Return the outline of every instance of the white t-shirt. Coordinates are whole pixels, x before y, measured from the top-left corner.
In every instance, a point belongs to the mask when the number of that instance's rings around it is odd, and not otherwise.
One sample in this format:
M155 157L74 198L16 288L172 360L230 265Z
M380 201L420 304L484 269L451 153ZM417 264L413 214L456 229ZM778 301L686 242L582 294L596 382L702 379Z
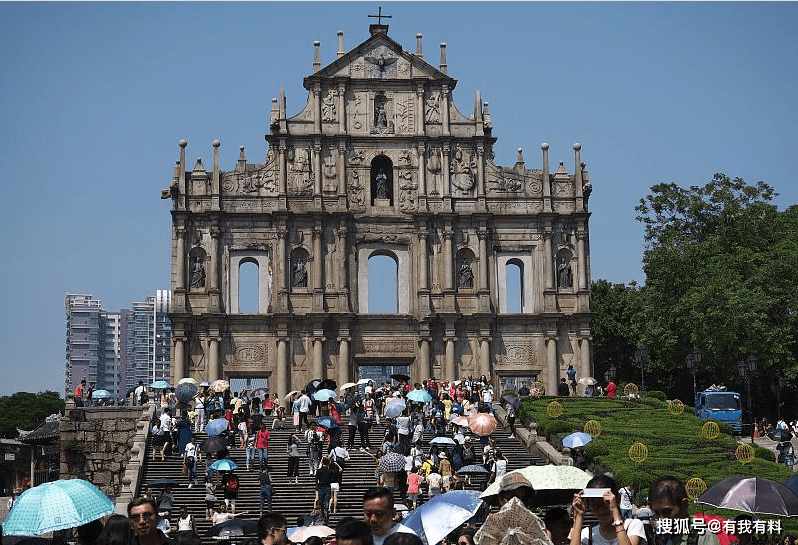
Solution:
M507 470L507 460L498 459L493 463L492 470L495 474L495 481L500 481L502 477L506 474Z
M411 528L400 523L398 523L393 526L384 534L380 536L376 535L373 535L373 539L374 545L382 545L387 537L393 534L398 533L409 533L415 535L416 534Z
M439 490L441 486L442 477L439 473L431 472L427 477L428 484L430 489L435 489Z
M168 432L171 431L171 417L167 414L165 413L160 416L161 428L164 432Z
M642 521L637 519L626 519L623 524L628 536L638 536L643 544L646 542L645 529ZM617 545L618 541L616 536L610 541L603 536L600 530L600 525L597 525L592 528L592 545ZM589 545L589 539L590 533L588 527L584 527L581 533L581 545Z
M632 501L633 493L626 487L620 488L620 500L619 509L624 510L632 510Z

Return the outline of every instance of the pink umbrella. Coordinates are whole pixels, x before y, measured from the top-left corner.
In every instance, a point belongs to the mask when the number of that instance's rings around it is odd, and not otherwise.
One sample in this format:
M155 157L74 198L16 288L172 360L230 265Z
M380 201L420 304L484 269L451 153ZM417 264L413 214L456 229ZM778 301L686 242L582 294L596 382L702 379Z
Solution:
M702 519L709 526L709 530L717 536L720 543L720 545L729 545L738 541L737 537L733 534L724 532L726 519L718 516L701 513L697 513L691 516L697 519ZM717 522L709 522L711 521L719 521Z
M497 428L497 422L495 418L488 413L477 413L469 418L469 428L476 434L480 436L488 436Z
M301 543L313 535L323 539L335 533L334 529L324 525L314 525L312 526L303 526L291 534L290 541L297 543Z

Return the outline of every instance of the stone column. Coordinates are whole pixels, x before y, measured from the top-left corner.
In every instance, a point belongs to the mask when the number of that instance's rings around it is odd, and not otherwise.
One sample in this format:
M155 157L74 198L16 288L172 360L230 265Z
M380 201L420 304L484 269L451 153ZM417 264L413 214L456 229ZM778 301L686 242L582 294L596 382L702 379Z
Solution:
M556 395L559 376L557 362L557 338L556 333L549 332L546 340L547 356L547 371L548 379L546 385L546 395Z
M175 290L185 290L185 281L186 277L185 268L186 261L185 250L185 241L186 231L182 228L178 228L176 231L176 267Z
M580 350L579 375L582 377L592 376L590 357L590 346L591 336L583 334L579 339Z
M288 289L287 284L287 267L286 244L286 238L287 234L284 226L279 226L277 230L277 254L274 261L274 268L276 273L274 282L276 285L274 290L275 294L275 308L280 312L287 312L287 293Z
M337 162L338 188L339 195L346 196L347 191L346 188L346 145L344 141L338 143L338 160Z
M419 160L418 169L418 180L419 186L418 193L420 197L425 197L427 193L426 184L426 179L425 175L426 171L426 144L419 144L417 148Z
M416 104L418 113L416 117L417 121L417 135L424 135L425 131L425 115L424 92L424 86L422 83L418 83L416 90L416 96L417 100Z
M315 330L313 334L313 378L323 379L326 378L324 373L325 369L324 360L324 341L326 340L323 334L323 331Z
M544 239L543 259L544 261L544 286L546 290L554 290L554 268L552 252L552 233L551 226L547 225L544 229L543 235Z
M323 178L322 169L322 148L320 140L317 140L313 146L314 158L313 156L314 182L314 195L320 195L322 191L322 176Z
M287 352L288 338L286 332L278 333L277 346L276 381L276 391L281 401L291 388L289 382L291 374L287 356Z
M579 231L577 234L577 244L578 266L578 290L587 290L587 281L585 251L585 239L587 235L585 232Z
M441 90L441 106L443 123L443 135L450 135L449 118L449 91L448 86L444 84Z
M430 348L431 338L427 336L422 336L420 340L419 360L418 371L420 374L419 378L424 379L429 378L433 376L433 368L430 356Z
M485 166L484 161L484 149L482 145L477 145L476 149L477 161L477 176L478 178L477 183L478 197L484 197L486 194L486 189L484 169Z
M488 262L487 241L489 234L486 228L480 227L477 233L479 242L478 285L478 290L481 292L487 292L489 288L488 277Z
M426 228L426 225L420 227L418 233L419 247L417 255L418 255L418 289L423 290L429 290L429 274L428 251L428 240L429 234Z
M208 372L208 381L212 382L221 378L222 372L220 368L219 339L217 335L219 335L209 331L209 348L207 368Z
M444 239L444 281L443 290L449 290L453 289L453 256L452 239L453 233L450 226L446 226L444 229L442 234Z
M321 86L319 83L315 83L311 89L312 97L314 124L314 132L317 134L321 133L321 101L320 97L321 93Z
M320 225L316 225L313 229L312 234L313 253L312 274L313 275L312 288L314 291L323 290L324 283L322 278L323 272L323 265L322 242L323 231Z
M487 377L491 377L490 345L492 338L489 330L482 330L480 333L480 362L479 371L480 375L484 375Z
M173 371L174 385L183 378L185 378L185 338L182 332L174 337L173 338L174 346Z
M278 153L278 160L279 168L278 183L279 185L278 194L283 196L287 194L287 168L286 147L285 140L281 139L279 144Z
M209 292L210 296L209 307L210 312L220 312L219 289L219 269L218 240L220 233L219 228L215 226L210 228L210 240L209 257Z
M350 381L350 347L351 337L348 336L348 330L346 330L346 334L342 335L337 338L339 345L338 372L338 384L340 385Z
M442 193L441 194L444 198L450 195L451 184L450 177L450 145L447 143L445 143L442 148L443 154L443 162L441 170L443 181Z
M345 94L346 88L344 83L339 83L338 88L338 105L339 133L345 134L347 130L346 125L346 107Z
M453 331L447 332L444 338L445 340L445 380L452 381L457 380L457 375L455 363L455 344L457 340Z

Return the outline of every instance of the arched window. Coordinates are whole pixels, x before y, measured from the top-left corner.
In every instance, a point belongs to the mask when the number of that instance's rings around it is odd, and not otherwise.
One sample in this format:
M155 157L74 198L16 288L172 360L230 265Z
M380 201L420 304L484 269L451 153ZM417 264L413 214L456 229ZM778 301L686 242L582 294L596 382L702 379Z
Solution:
M374 253L368 258L368 305L369 313L378 314L398 314L398 262L396 257L390 254Z
M524 311L523 306L523 296L524 292L523 279L523 263L517 259L508 260L505 269L506 297L506 313L521 313Z
M240 313L259 313L259 270L258 263L254 260L250 259L246 259L241 261L239 265L238 284L238 308Z
M371 165L370 179L371 183L371 202L373 206L381 204L387 199L389 206L393 206L393 168L392 161L387 157L383 155L379 155L372 160Z

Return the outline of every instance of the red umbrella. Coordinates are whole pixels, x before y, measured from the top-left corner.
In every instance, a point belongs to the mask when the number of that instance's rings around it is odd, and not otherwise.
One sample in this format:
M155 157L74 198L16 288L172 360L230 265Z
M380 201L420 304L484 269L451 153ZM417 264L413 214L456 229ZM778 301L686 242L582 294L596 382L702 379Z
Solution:
M480 436L488 436L497 428L497 419L488 413L477 413L469 418L469 428L475 433Z
M697 513L692 516L697 519L701 519L705 521L710 531L716 535L721 545L729 545L738 541L736 535L724 532L726 519L718 516L701 513Z

